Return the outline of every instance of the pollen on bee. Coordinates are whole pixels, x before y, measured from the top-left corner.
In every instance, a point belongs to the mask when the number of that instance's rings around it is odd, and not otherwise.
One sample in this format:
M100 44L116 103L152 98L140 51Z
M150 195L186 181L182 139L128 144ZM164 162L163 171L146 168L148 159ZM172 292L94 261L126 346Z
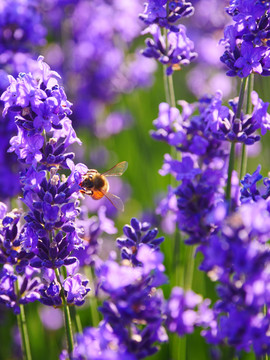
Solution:
M178 64L173 64L172 67L173 70L176 71L181 70L181 66Z

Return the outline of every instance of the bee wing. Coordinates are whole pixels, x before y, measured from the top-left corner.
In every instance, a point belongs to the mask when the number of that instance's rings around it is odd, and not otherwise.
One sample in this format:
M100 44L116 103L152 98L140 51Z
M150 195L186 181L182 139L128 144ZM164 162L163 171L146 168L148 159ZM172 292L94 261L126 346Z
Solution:
M107 171L102 174L102 175L109 176L120 176L126 171L128 166L128 162L126 161L124 161L117 164L113 167Z
M124 205L121 199L117 196L109 192L107 192L104 194L107 199L111 202L113 206L115 206L118 210L123 211L124 211Z

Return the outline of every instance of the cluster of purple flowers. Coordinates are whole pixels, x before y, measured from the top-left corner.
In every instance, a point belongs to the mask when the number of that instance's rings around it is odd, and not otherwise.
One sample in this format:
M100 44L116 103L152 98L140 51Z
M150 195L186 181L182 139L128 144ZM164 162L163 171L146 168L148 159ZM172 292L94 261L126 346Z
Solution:
M19 166L16 155L7 152L9 146L9 141L16 131L16 126L13 121L9 121L9 117L7 115L4 119L1 115L0 128L0 200L3 201L10 197L17 195L20 191L19 178L18 171L19 173Z
M185 154L182 161L173 159L169 154L165 154L165 159L163 167L160 173L163 175L170 173L181 183L176 189L170 189L167 199L164 199L159 206L159 212L163 217L169 212L174 213L174 221L178 224L179 228L190 235L188 243L197 243L202 241L211 231L212 226L207 219L211 210L217 203L223 199L223 187L225 183L226 175L226 166L228 154L228 148L226 142L222 142L219 138L212 133L210 124L212 124L211 115L215 112L214 108L217 103L215 97L211 99L202 99L197 103L190 105L184 102L180 102L183 107L181 116L178 108L171 108L168 104L164 103L160 104L159 118L154 121L157 130L152 132L152 136L156 139L168 142L169 144ZM199 115L195 114L195 109L199 109Z
M57 307L63 305L63 293L67 304L81 306L85 301L86 296L90 289L88 283L78 271L79 266L90 265L95 266L98 280L98 291L108 294L108 299L104 301L100 309L105 318L97 329L86 329L83 335L78 335L73 354L74 359L81 356L100 358L100 352L103 356L126 356L131 359L141 359L154 353L158 350L157 344L168 340L164 326L166 318L172 331L178 331L172 324L174 320L174 311L178 311L183 317L182 324L190 324L180 335L190 332L190 326L201 326L199 307L195 310L200 301L187 301L185 306L177 310L172 308L174 293L168 303L168 310L161 290L156 289L168 280L164 274L163 255L158 248L165 238L157 237L158 229L150 229L150 223L142 223L133 217L130 225L124 227L124 237L116 241L121 250L122 264L118 264L113 256L103 263L97 256L100 234L104 232L111 234L116 232L113 222L106 217L104 207L99 209L98 218L87 218L81 211L79 204L79 194L81 178L87 170L86 165L73 163L74 154L67 151L70 145L76 142L80 143L68 117L71 113L71 104L67 99L63 88L58 83L59 75L51 70L41 56L36 63L33 73L20 73L17 79L9 77L10 85L1 97L4 104L3 117L15 123L18 134L11 138L9 151L14 152L24 167L20 175L23 196L22 200L27 207L27 212L22 218L22 212L15 210L8 212L5 205L1 203L0 260L3 265L0 274L0 302L13 309L15 313L20 313L20 306L31 302L38 301L45 305ZM69 169L71 173L68 177L60 173L62 169ZM109 344L115 343L113 350L104 339L110 339ZM97 345L89 350L88 346L92 341ZM58 273L65 266L67 273ZM199 313L195 321L194 313Z
M260 174L261 168L260 164L252 175L248 174L245 175L243 180L241 180L241 185L243 186L241 189L241 198L240 196L241 203L247 203L259 201L261 199L268 199L268 198L270 194L270 185L269 178L262 178L264 177ZM263 179L263 181L264 187L259 189L257 187L257 183L262 179Z
M2 29L0 43L1 49L1 53L8 49L14 51L29 51L29 46L38 45L43 45L45 42L46 29L42 25L41 16L38 10L38 2L34 0L30 2L23 0L20 1L14 0L1 1L1 6L0 25Z
M231 108L222 104L222 92L217 92L215 96L201 98L197 103L189 104L183 101L178 102L182 107L182 115L177 108L170 107L167 103L161 103L159 109L159 115L154 124L157 130L152 132L153 138L166 142L184 155L181 161L174 159L167 153L160 173L164 175L171 173L181 184L174 190L169 190L167 199L162 201L157 212L164 216L169 212L174 213L174 218L180 229L191 235L189 242L194 243L203 241L204 237L211 232L211 209L224 199L223 189L227 175L227 165L229 149L229 142L237 142L251 145L260 140L256 130L260 129L263 136L269 128L269 114L267 113L268 103L264 103L258 96L256 92L252 93L253 110L251 114L245 115L242 111L240 119L236 117L238 98L229 101Z
M38 47L46 45L46 37L47 31L42 20L42 15L40 11L40 2L35 0L28 1L24 0L8 0L6 1L1 1L0 6L1 9L0 14L0 50L0 69L4 72L1 73L0 90L0 94L7 87L2 83L2 79L5 72L14 75L21 71L27 71L31 66L33 55Z
M194 43L186 36L186 27L183 25L175 24L180 18L192 15L194 8L190 2L165 0L151 0L146 3L144 13L139 16L148 26L143 32L143 34L151 33L152 37L145 40L146 48L142 53L144 56L156 59L168 68L166 70L167 75L171 75L173 71L181 69L181 65L188 65L191 61L195 59L197 55L194 51ZM170 31L163 34L161 32L162 29L167 29Z
M110 130L105 121L108 114L105 107L109 104L115 103L119 94L129 92L139 87L148 87L152 82L152 75L156 68L154 61L144 58L132 45L141 32L141 25L137 15L142 9L142 4L137 0L132 0L127 3L115 1L77 1L44 0L40 1L10 0L1 2L0 27L1 31L0 42L1 53L0 58L0 68L16 77L19 72L32 72L33 60L38 52L46 56L47 62L63 75L68 86L68 96L74 101L73 118L75 126L91 126L95 135L99 137L101 130L96 127L104 123L105 129L104 133L114 134L117 129ZM120 122L126 116L117 110L114 117L118 117ZM119 131L129 125L123 121ZM6 88L0 80L0 92ZM46 34L49 40L47 44ZM109 23L108 18L112 19Z
M28 208L28 213L24 216L25 224L19 228L20 213L14 212L2 215L1 263L15 265L17 273L30 273L29 278L21 275L23 279L22 284L24 290L17 294L19 303L31 302L37 299L48 305L60 305L62 301L60 295L61 287L53 271L64 266L69 266L76 263L77 259L71 255L72 251L82 245L81 233L75 224L75 220L80 211L78 205L78 193L79 187L74 178L74 170L68 178L58 175L58 169L72 167L74 154L67 151L68 146L74 142L80 142L73 129L69 118L71 105L67 100L64 90L58 83L59 75L51 70L40 56L36 64L36 71L28 74L22 73L16 79L10 76L10 85L2 95L1 99L4 103L3 115L16 124L18 134L10 140L11 147L8 151L15 152L19 160L23 163L25 168L20 175L23 194L23 201ZM67 301L78 305L82 304L89 289L80 274L75 274L72 266L69 277L64 280L63 288L67 295ZM23 302L23 296L28 285L39 297L27 296ZM36 267L41 271L39 281L29 281ZM10 281L11 291L15 291ZM7 272L2 272L3 277Z
M77 342L72 355L72 359L116 359L121 356L125 359L142 359L155 353L158 349L157 345L167 341L168 337L165 328L165 324L170 332L176 332L181 336L190 332L197 326L208 329L214 320L213 312L209 308L210 301L206 299L203 303L202 297L191 291L185 293L181 288L174 288L169 299L164 300L162 290L156 288L168 281L164 274L163 255L158 247L164 238L156 238L158 232L157 229L150 229L150 223L142 223L133 217L131 224L124 227L124 237L117 240L118 244L121 249L122 263L118 263L115 258L115 253L111 253L109 260L103 262L96 267L98 282L98 292L104 292L108 297L99 308L105 319L95 328L85 328L83 334L78 334L76 338ZM62 358L66 359L67 354L63 351Z
M193 41L198 55L196 60L191 69L188 69L188 74L186 79L189 90L198 98L206 94L213 94L217 89L221 89L226 99L231 96L232 90L235 85L235 79L227 76L224 71L224 64L220 62L220 57L225 50L221 44L217 45L220 39L220 35L223 31L225 26L227 26L230 19L224 10L225 3L220 1L212 0L196 0L192 2L195 9L194 15L188 18L185 24L189 30L189 34Z
M87 327L75 337L74 348L68 340L68 352L64 350L59 359L137 360L152 356L169 337L168 332L182 337L200 327L207 342L213 345L230 345L238 351L253 351L259 357L270 353L269 317L270 295L269 291L270 179L260 175L261 167L239 180L235 171L231 179L229 152L237 142L243 146L256 144L270 128L269 104L260 99L255 91L251 92L249 114L242 111L242 94L224 105L221 90L210 96L204 96L194 103L179 101L182 111L173 106L173 84L168 90L171 104L161 102L152 137L173 147L172 155L166 154L160 175L173 175L175 187L170 186L166 198L162 200L157 210L170 232L176 227L185 234L185 244L196 245L203 258L199 267L215 283L218 299L214 304L191 290L185 290L178 286L172 288L168 299L164 298L162 288L168 281L163 263L164 256L160 249L164 239L150 223L133 218L123 229L123 236L116 239L116 245L120 250L119 260L115 251L108 251L109 258L99 252L104 234L113 235L117 231L104 206L99 207L96 216L89 217L87 206L81 206L80 184L88 169L83 163L76 164L70 146L81 143L71 123L72 111L58 73L50 69L41 56L35 61L26 61L25 70L16 76L0 74L3 138L0 162L6 168L0 195L4 199L12 194L7 185L14 182L12 195L21 190L24 210L10 209L0 202L0 303L20 314L23 305L37 301L48 307L64 307L66 320L69 316L68 308L83 305L90 290L87 280L80 271L91 267L96 276L92 283L96 297L102 299L99 309L104 319L95 327ZM15 52L25 59L32 45L44 45L46 31L41 23L42 6L59 8L52 18L50 26L60 32L65 27L65 43L70 55L67 63L69 90L75 100L75 117L84 123L91 120L93 130L100 138L116 133L132 121L127 113L113 112L105 119L105 106L114 102L119 94L149 83L153 67L151 60L130 55L126 57L142 29L136 15L141 11L139 1L95 0L91 2L84 0L34 1L28 6L26 0L10 0L2 4L3 11L0 17L0 45L3 49L0 61L8 64ZM226 11L235 23L226 27L223 41L227 49L221 59L230 69L227 75L245 77L254 72L269 76L269 1L232 0ZM194 5L184 0L148 0L139 18L148 26L142 34L150 34L143 55L157 60L164 65L168 76L196 58L193 42L186 36L186 27L178 22L194 13ZM10 171L14 157L18 159L17 176ZM8 137L10 138L9 159L4 154ZM62 25L60 20L64 11L67 16ZM225 194L226 182L232 185ZM259 187L258 182L263 179L264 187ZM212 0L202 0L205 5Z
M219 232L210 236L207 243L198 247L205 257L199 269L207 272L212 281L219 281L217 288L219 299L214 307L216 326L208 330L204 334L210 343L221 343L225 342L239 350L250 351L252 346L258 357L269 353L270 348L270 339L268 331L269 325L269 315L264 308L269 306L269 258L269 246L267 242L270 236L269 217L269 205L267 200L261 199L256 202L250 202L243 205L235 212L225 218Z
M141 223L135 218L131 218L131 225L127 225L123 227L124 237L117 239L117 244L121 251L121 255L122 259L126 259L130 261L134 266L138 266L137 253L140 247L144 244L146 244L153 249L158 248L160 244L164 241L164 237L156 238L158 232L158 228L150 229L150 223L146 222Z
M81 0L73 7L69 8L70 13L64 24L69 30L67 39L61 39L65 42L60 50L62 62L65 57L65 67L59 66L59 71L65 74L68 85L69 97L74 101L73 118L74 126L90 126L95 135L99 137L101 124L105 129L104 133L115 134L116 128L112 130L106 125L108 114L105 106L115 103L119 94L130 92L139 87L148 87L152 82L152 75L155 69L155 63L151 60L143 57L133 44L140 34L141 25L137 15L141 10L142 6L138 0L134 0L127 2L98 0L90 1ZM109 115L120 120L125 117L125 113L116 112ZM47 50L46 57L54 60L55 49L51 46L51 53ZM128 126L125 122L121 124L119 131ZM47 22L51 21L49 12ZM66 6L62 2L63 11Z
M194 12L194 8L190 2L175 0L177 1L171 0L150 0L145 4L144 13L140 15L140 19L144 21L147 24L152 24L157 23L160 27L164 27L172 31L178 32L178 27L173 24L183 17L191 16Z
M270 61L269 56L269 16L270 6L268 1L231 1L230 5L227 9L228 14L232 17L234 23L226 27L224 31L224 37L223 41L225 45L225 51L220 60L230 69L226 74L232 76L247 77L251 72L269 76Z
M36 0L30 1L7 0L0 3L0 27L1 31L0 40L0 95L6 89L9 84L7 73L14 75L21 71L29 71L34 63L31 53L38 46L45 45L46 41L46 30L42 23L42 17L39 10L39 4ZM2 111L3 101L0 102L1 110L1 153L0 162L1 172L0 199L5 200L10 196L14 196L18 194L20 190L18 175L20 169L16 157L12 154L7 153L9 143L9 139L13 136L16 131L16 127L13 120L8 117L2 117Z
M217 325L216 321L215 314L212 309L209 308L210 300L208 299L203 300L202 296L199 295L190 290L185 292L179 287L173 287L170 297L166 305L166 325L169 331L174 333L176 332L179 336L183 336L186 334L192 333L196 327L200 327L208 329L202 331L209 331L213 332Z
M257 357L270 353L269 323L269 315L267 309L269 305L268 285L269 251L269 178L263 179L264 189L258 189L257 182L262 179L259 166L252 175L248 174L241 181L242 189L240 190L236 173L233 175L229 201L226 201L224 190L227 178L230 143L241 143L245 145L251 145L260 140L258 129L264 136L269 128L268 103L263 102L254 90L250 95L253 108L248 115L241 111L238 98L229 101L229 106L222 105L222 93L218 91L214 96L204 96L196 103L191 105L181 100L182 112L166 103L161 103L158 117L154 122L156 130L151 133L155 139L165 141L183 156L177 159L166 153L164 164L160 171L161 175L172 174L180 184L174 189L170 186L167 198L162 200L157 210L163 217L172 214L170 220L189 237L184 241L188 244L199 244L197 251L204 255L199 268L209 276L211 280L219 283L216 289L219 298L210 311L208 300L202 307L206 322L206 328L202 334L210 344L227 344L239 351L254 351ZM237 24L228 26L225 30L227 49L221 60L227 64L231 70L227 75L247 76L252 72L268 75L268 20L269 2L258 2L232 1L228 10ZM183 291L175 288L172 294L172 303L168 300L167 307L171 309L171 314L167 312L167 328L180 334L193 332L195 324L200 324L200 306L197 312L192 311L199 303L199 298L193 297L194 305L186 311L189 315L186 323L183 313L188 305L188 300L183 300Z

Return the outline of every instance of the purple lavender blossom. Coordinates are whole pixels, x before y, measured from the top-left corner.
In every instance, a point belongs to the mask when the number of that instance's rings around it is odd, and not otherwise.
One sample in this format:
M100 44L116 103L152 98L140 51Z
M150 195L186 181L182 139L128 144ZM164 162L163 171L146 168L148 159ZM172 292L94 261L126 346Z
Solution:
M20 74L17 80L10 76L10 85L1 97L5 105L3 113L6 116L12 113L18 129L18 135L12 138L10 142L11 144L9 151L14 151L23 162L29 164L40 162L47 164L48 167L58 164L64 164L67 157L72 157L71 154L63 154L67 147L74 142L79 142L67 116L71 114L70 107L71 103L67 101L63 88L59 87L57 81L59 75L51 70L46 63L43 63L43 58L39 56L38 63L39 69L33 74ZM46 145L45 151L41 150L44 143L43 130L51 134L51 138Z
M35 244L37 248L34 248L36 257L31 261L31 265L35 267L40 267L57 268L75 262L75 258L70 256L71 252L81 246L82 242L78 234L79 230L73 222L79 213L79 209L76 204L76 196L72 195L73 193L77 194L79 188L77 184L71 184L71 178L61 183L59 175L52 171L50 180L48 182L45 177L45 172L35 172L30 168L33 172L25 174L24 201L30 209L25 219L27 222L27 227L33 230L33 236L38 236L39 242ZM30 188L31 181L35 181L35 187ZM50 240L53 235L53 241Z
M13 267L9 264L5 264L0 272L0 303L4 304L8 307L13 309L15 314L21 313L20 312L19 304L26 304L41 299L40 290L42 285L39 277L34 275L38 275L38 272L34 270L30 267L25 267L25 273L21 276L16 274ZM15 281L18 281L18 286L19 292L17 293L15 289Z
M181 18L190 16L194 13L194 8L190 2L175 0L176 1L168 0L150 0L144 4L145 8L144 9L144 13L139 16L141 20L143 20L147 25L156 24L160 27L164 27L170 30L175 32L179 31L177 25L172 25L176 22Z
M11 308L13 308L13 311L18 314L20 311L19 307L16 302L15 286L15 282L17 279L16 275L14 274L14 270L12 266L10 265L4 265L0 272L0 302Z
M29 251L29 248L24 244L23 235L27 227L22 227L20 223L22 212L16 209L12 210L11 212L7 212L6 206L2 203L0 203L2 208L1 220L0 233L0 243L1 247L0 254L0 263L4 264L8 264L15 265L17 273L21 273L25 271L25 267L29 264L30 260L34 257L33 253ZM37 238L36 243L37 245Z
M270 122L269 114L267 113L268 103L264 103L254 91L252 94L252 100L254 107L252 113L245 115L241 112L240 120L236 118L237 107L238 103L238 97L229 101L230 108L222 104L222 93L218 90L214 96L202 97L198 103L190 105L180 101L179 104L183 106L183 111L187 111L187 115L184 114L180 115L178 109L171 108L167 105L160 105L160 111L158 119L154 121L154 125L159 129L152 133L153 137L159 140L165 140L171 145L176 146L183 151L189 151L198 155L205 153L207 146L207 138L210 134L218 140L225 140L233 142L241 142L247 145L251 145L260 140L260 136L256 133L259 128L263 136L268 129ZM199 119L205 126L200 129L205 133L205 137L195 135L194 139L190 142L187 137L185 127L189 126L188 121L188 117L194 112L197 107L201 115L192 117L191 124L191 128L195 128L199 129ZM171 120L165 120L165 116L173 116L168 113L176 113Z
M75 220L80 212L78 199L79 185L77 179L79 175L78 169L86 171L86 166L82 164L73 165L72 160L74 153L67 153L68 147L75 142L80 143L68 117L71 113L70 108L71 104L67 99L63 88L58 85L58 74L50 70L49 66L39 57L34 73L20 74L17 80L10 76L10 87L1 95L5 104L4 111L4 117L12 113L18 129L18 135L11 139L11 151L15 151L19 159L25 163L25 170L20 173L23 195L23 201L28 208L28 212L24 215L25 225L21 228L16 227L20 217L16 212L5 215L5 208L2 212L2 234L3 250L2 259L4 263L15 264L17 272L27 272L27 269L39 268L39 281L26 276L21 275L22 285L20 303L38 300L42 303L51 306L60 306L62 302L61 291L64 291L69 303L79 305L83 304L86 295L90 289L86 287L87 281L82 280L81 275L72 273L64 280L63 285L59 283L54 271L64 265L68 267L72 264L77 264L78 260L71 253L82 246L82 242L80 229L76 227ZM61 179L58 171L62 168L70 168L71 172L68 178L62 174ZM29 287L31 291L24 294Z
M124 259L125 265L120 266L115 262L111 260L103 263L97 273L99 280L101 289L110 295L110 299L105 301L100 309L104 316L106 322L110 324L113 329L115 334L122 340L126 348L139 359L154 354L158 348L154 345L156 341L161 342L167 341L167 335L162 325L163 297L162 292L155 289L155 286L160 286L166 279L163 274L164 268L162 265L163 257L161 253L144 244L140 248L138 252L138 258L142 266L136 267L131 267L131 263ZM143 326L136 325L143 324Z
M23 50L27 50L31 49L33 45L41 45L45 44L45 40L46 30L42 24L41 16L38 10L38 1L33 1L29 2L16 0L8 0L1 3L0 22L1 33L0 42L1 53L9 49L13 51Z
M221 343L225 341L238 350L250 351L252 347L258 357L269 352L270 340L269 336L265 330L269 325L269 315L264 313L264 305L268 306L269 301L268 286L269 279L268 268L270 260L268 242L270 232L269 221L269 210L268 201L260 200L242 205L236 212L226 218L218 233L211 236L208 242L200 246L199 251L203 252L204 258L200 268L206 271L212 280L219 280L217 291L220 299L215 305L214 310L216 315L217 327L204 332L204 335L210 343Z
M268 199L270 195L270 179L266 177L264 179L263 177L260 173L261 169L261 165L258 165L257 169L255 170L253 174L248 174L248 173L245 175L243 180L241 180L241 185L243 186L240 191L241 191L241 198L240 196L241 203L247 203L260 201L262 199ZM263 180L263 186L258 187L258 183L262 178Z
M185 24L189 30L189 35L194 43L198 56L194 65L189 71L187 78L189 88L198 98L207 94L212 94L218 89L222 90L223 94L227 99L231 94L231 92L235 85L234 79L227 77L224 72L224 66L220 61L220 57L223 53L223 47L218 44L220 38L220 34L228 23L228 17L224 10L226 3L214 0L199 0L201 1L192 2L195 9L194 15L188 18Z
M123 229L124 234L124 238L117 238L117 246L121 249L121 253L122 259L128 259L133 265L138 266L140 262L137 256L140 248L143 244L147 244L150 248L154 249L158 249L160 244L164 241L164 237L160 237L156 238L159 229L155 228L150 230L150 224L146 222L142 223L135 218L132 218L130 224L132 225L125 225Z
M175 219L180 229L189 234L188 243L196 243L205 241L211 232L216 228L218 220L213 217L214 222L210 222L211 215L220 201L224 201L223 189L227 175L226 168L228 149L228 142L242 142L248 145L252 144L260 139L257 130L261 128L263 134L268 127L269 116L267 112L268 103L264 103L254 91L253 96L254 109L250 115L241 114L240 119L236 119L236 115L238 99L229 101L231 108L222 104L222 93L218 91L214 97L204 97L197 103L191 105L182 101L178 103L183 106L182 115L177 108L170 108L168 104L161 103L159 117L153 122L157 129L152 135L155 139L165 141L175 148L185 154L180 162L166 153L163 168L159 171L161 175L172 174L181 184L168 195L168 201L164 200L166 204L173 195L177 197L177 206L171 207L166 206L162 213L164 217L167 211L171 211L171 217ZM268 183L265 179L266 190L263 195L259 195L255 185L251 188L245 184L241 192L241 201L250 201L251 197L255 200L257 195L265 198L268 197ZM233 202L238 205L238 192Z
M73 276L70 276L65 279L63 283L63 287L66 293L67 302L70 304L74 304L78 306L81 306L85 301L85 297L90 290L91 289L86 287L88 280L83 280L81 274L78 273Z
M76 220L76 224L78 228L81 231L83 240L83 246L78 249L73 251L73 255L79 260L81 266L94 266L97 259L97 255L100 251L101 246L103 242L103 234L115 234L117 230L112 219L108 218L106 215L106 210L105 206L101 206L98 210L98 216L93 216L88 219L88 213L87 208L84 212L82 208L82 210L79 219Z
M269 131L270 127L270 116L267 111L269 104L268 102L263 102L255 91L252 91L251 96L252 103L254 107L252 116L254 123L255 121L255 126L261 129L261 135L265 135L268 129Z
M157 208L156 207L156 212L159 216L160 214L162 218L160 225L163 231L168 234L173 234L175 231L177 215L177 198L175 194L174 190L170 185L168 188L167 196L160 201Z
M172 159L170 155L165 153L163 166L162 169L158 172L163 176L164 176L170 173L171 174L177 179L175 180L191 180L193 179L202 172L198 167L194 166L194 163L191 157L187 156L184 157L181 162L177 160ZM198 136L199 139L194 139L198 145L200 139Z
M19 179L19 166L16 155L7 152L9 145L9 141L12 136L16 133L16 126L13 121L10 121L9 115L4 118L1 115L0 126L0 200L5 200L9 197L12 197L18 194L20 190ZM3 87L6 88L9 84L9 80L8 83L4 82ZM4 91L3 90L0 84L0 92Z
M74 221L79 212L74 195L79 189L78 185L72 180L72 176L61 182L55 166L61 165L68 168L66 161L75 155L65 152L69 145L79 141L71 125L71 120L66 116L72 113L70 109L71 104L67 101L63 88L59 87L57 81L59 75L51 70L47 64L42 62L44 58L40 57L37 62L38 67L34 74L22 74L16 79L10 76L10 87L2 94L2 98L5 103L4 116L13 112L18 130L18 135L12 138L10 151L15 151L19 158L24 162L32 165L21 174L21 181L23 185L23 200L29 208L29 212L25 218L26 224L20 238L23 248L31 257L36 256L31 261L31 265L35 267L48 267L55 268L75 262L75 258L68 258L73 249L77 248L81 243L74 225ZM50 180L46 179L45 169L51 169Z
M203 241L211 231L213 224L207 223L206 219L208 215L218 202L223 199L223 187L225 183L226 175L226 167L227 155L226 144L219 140L207 125L207 120L214 114L218 113L214 109L221 105L220 99L216 98L212 104L210 99L203 99L198 103L190 105L182 101L183 110L181 115L177 109L170 108L164 104L160 108L161 112L158 119L153 123L158 127L157 131L152 133L153 137L159 140L164 140L176 148L176 150L186 153L181 162L177 160L172 159L170 155L165 155L165 161L163 167L160 171L161 175L171 174L178 180L182 181L175 190L170 189L168 196L168 201L164 200L165 207L162 211L163 216L170 211L180 229L191 235L187 240L188 243L195 243ZM177 198L177 204L173 206L166 205L173 196ZM194 114L197 107L200 115ZM174 113L173 118L170 114Z
M142 4L136 0L127 2L114 0L110 2L103 0L86 1L82 0L74 7L66 25L70 28L71 36L65 43L65 47L68 51L67 64L65 64L69 93L74 102L74 126L90 126L94 131L99 122L97 119L104 119L108 113L105 107L117 101L117 96L122 93L130 92L139 87L149 86L152 82L152 75L155 70L155 64L153 60L143 58L138 50L133 51L132 46L135 39L140 35L141 25L137 15L142 9ZM48 12L48 22L52 13ZM96 135L100 136L100 131L96 131ZM61 23L63 19L57 21Z
M118 239L118 244L127 255L122 256L124 259L121 266L112 259L103 263L97 269L97 274L99 282L99 288L109 295L109 299L105 301L100 309L104 316L104 321L112 327L114 333L119 339L125 348L139 360L153 354L158 350L154 343L167 341L167 335L163 326L163 315L164 301L162 291L155 288L163 284L167 281L164 274L163 255L158 249L159 244L163 241L163 238L155 239L157 234L157 229L149 230L151 224L145 223L141 223L134 217L131 221L131 226L127 225L123 228L127 239ZM135 251L131 251L134 247Z
M176 332L180 337L193 332L195 327L202 326L206 328L215 324L215 319L213 311L209 307L210 302L207 298L204 302L202 296L199 295L190 290L185 292L184 292L182 288L174 287L168 300L166 306L166 326L170 332Z
M40 299L39 301L43 304L49 306L58 306L62 305L62 301L60 293L61 293L61 283L60 285L56 278L55 273L52 269L45 269L44 271L43 269L42 280L42 286L39 291L40 293Z
M270 66L268 37L269 29L269 3L265 2L231 1L228 10L228 14L232 16L234 23L233 25L228 25L225 29L223 42L225 45L225 51L220 60L230 69L227 73L228 76L233 76L246 77L252 73L257 73L268 76L270 74L269 67Z
M120 358L124 360L135 360L138 358L128 351L124 344L122 343L109 324L102 322L98 328L85 328L83 334L78 334L76 338L77 342L73 351L72 359L78 360L83 358L87 360L117 360ZM62 354L62 357L59 358L63 360L67 358L67 354Z
M157 24L152 24L142 32L145 34L150 33L154 38L147 38L145 42L146 44L146 49L142 53L144 56L157 59L158 61L167 66L166 72L168 76L174 72L172 71L181 69L181 66L189 65L191 61L195 59L197 55L194 51L194 45L192 41L187 37L186 33L186 29L184 25L179 25L179 31L177 32L170 31L167 36L167 40L168 44L166 45L165 37L161 35L161 30Z

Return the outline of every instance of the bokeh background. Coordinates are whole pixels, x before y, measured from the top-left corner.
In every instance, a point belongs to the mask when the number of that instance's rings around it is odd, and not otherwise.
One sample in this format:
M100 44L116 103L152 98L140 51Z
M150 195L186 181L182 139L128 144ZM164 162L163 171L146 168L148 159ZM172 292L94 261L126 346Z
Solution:
M102 172L124 159L130 164L122 179L111 180L111 191L121 197L125 203L125 211L119 214L106 199L96 202L87 197L82 203L94 216L101 205L107 206L107 215L114 219L118 233L104 238L100 256L106 258L110 250L115 249L115 239L122 235L122 227L133 217L152 222L166 238L160 249L165 253L166 273L171 282L162 288L167 298L173 285L184 285L188 272L187 254L191 249L184 247L179 248L179 256L176 260L172 244L174 231L158 213L156 208L173 180L170 176L161 176L158 171L162 166L164 154L170 152L168 145L152 139L150 133L153 128L153 120L157 118L159 104L165 100L162 66L149 59L143 58L139 51L144 47L145 36L140 34L144 26L137 16L143 11L143 0L36 0L0 0L0 69L0 91L4 90L7 83L7 74L17 75L20 71L27 72L31 67L31 62L41 54L54 71L58 71L69 100L73 103L73 124L83 145L74 148L77 162L83 162L90 168L95 168ZM227 1L207 0L194 0L195 15L184 21L199 57L194 64L174 73L175 100L195 101L198 96L214 92L221 88L226 99L237 96L238 83L227 76L219 60L223 47L219 44L223 29L229 20L224 10ZM35 303L25 306L33 359L45 360L57 358L64 347L63 320L59 309L52 309ZM171 337L169 344L163 344L161 350L150 359L183 359L180 354L186 353L186 360L215 358L215 354L197 331L181 340L179 354L174 346L175 336ZM9 360L19 359L19 339L15 315L1 305L0 310L0 359ZM5 134L5 139L1 143L1 163L0 177L1 199L13 206L19 206L20 189L14 185L14 200L8 200L4 191L7 187L6 174L9 170L16 177L19 171L6 154L8 144L5 125L2 123L1 136ZM262 139L262 148L253 147L248 163L248 172L253 172L260 162L263 175L267 175L270 166L269 145L269 134ZM216 297L214 285L197 268L201 260L199 254L195 260L192 287L194 291L214 301ZM85 304L78 310L83 326L90 326L94 320L89 308L90 296ZM255 78L255 88L265 102L268 98L269 79L259 80ZM228 348L223 348L222 359L233 359L233 352ZM177 283L175 274L176 262L180 265L182 284ZM243 359L255 359L254 355L243 354Z

